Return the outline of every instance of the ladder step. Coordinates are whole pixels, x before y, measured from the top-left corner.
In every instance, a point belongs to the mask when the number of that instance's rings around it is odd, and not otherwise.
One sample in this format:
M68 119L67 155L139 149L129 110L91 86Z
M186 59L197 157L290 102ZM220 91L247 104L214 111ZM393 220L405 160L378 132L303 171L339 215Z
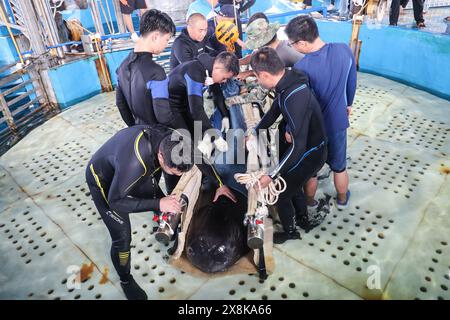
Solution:
M15 86L2 92L0 92L3 96L6 96L13 92L14 92L23 87L29 84L33 84L31 83L35 80L31 79L30 79Z
M16 65L16 62L0 67L0 74L4 72L12 67Z
M39 101L40 97L39 96L34 99L30 101L21 107L13 111L12 114L14 116L23 111L35 103Z
M0 87L2 87L7 84L11 82L15 81L21 78L22 76L23 75L18 73L14 73L5 77L0 80Z
M7 102L7 106L10 107L14 105L15 103L19 102L35 92L34 90L29 90L31 91L28 91Z

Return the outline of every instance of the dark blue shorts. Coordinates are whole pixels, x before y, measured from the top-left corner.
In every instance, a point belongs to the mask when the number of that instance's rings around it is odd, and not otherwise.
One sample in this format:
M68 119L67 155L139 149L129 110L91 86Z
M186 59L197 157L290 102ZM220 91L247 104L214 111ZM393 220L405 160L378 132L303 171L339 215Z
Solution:
M134 10L139 9L145 9L147 8L145 0L129 0L127 1L128 5L125 5L120 2L120 9L122 14L132 14Z
M328 136L328 152L327 163L330 167L332 171L338 173L342 172L346 170L346 160L347 138L347 129L337 132L332 135Z

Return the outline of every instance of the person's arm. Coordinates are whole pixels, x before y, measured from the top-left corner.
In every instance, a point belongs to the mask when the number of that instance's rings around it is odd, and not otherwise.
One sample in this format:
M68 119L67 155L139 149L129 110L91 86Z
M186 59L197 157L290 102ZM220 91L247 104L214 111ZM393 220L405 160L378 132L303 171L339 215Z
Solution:
M202 130L213 129L212 125L204 110L203 95L203 90L204 84L206 77L201 69L198 69L200 65L196 64L192 64L188 71L184 76L186 83L187 92L188 96L188 104L191 115L194 121L202 121Z
M134 125L135 125L135 120L124 95L119 84L119 82L116 87L116 104L119 110L121 116L125 123L130 127Z
M129 162L126 167L122 168L117 164L115 173L108 194L108 203L111 209L120 213L140 212L151 211L156 211L160 210L160 198L139 198L130 196L129 194L133 188L134 184L126 185L124 181L133 181L134 183L138 183L143 170L142 166L134 166ZM149 194L153 193L151 188L156 186L149 186ZM129 179L130 175L132 175L133 179ZM137 170L140 172L135 172Z
M169 125L172 119L172 112L170 108L169 101L168 83L168 79L163 68L159 66L155 66L156 69L154 74L149 81L147 81L146 87L152 99L153 108L157 122L162 124Z
M268 129L277 119L281 113L281 111L280 107L278 103L278 97L276 97L273 102L271 107L267 113L265 114L254 130L256 134L260 131L258 130Z
M239 60L239 64L240 66L245 65L249 65L251 60L251 54L248 55L240 59Z
M288 174L291 169L296 167L300 162L306 150L306 142L308 134L310 118L312 112L309 106L309 101L311 97L311 93L305 84L305 87L289 98L284 102L285 104L286 112L288 116L285 119L289 126L292 142L283 157L275 168L270 172L269 176L274 179L280 175Z
M356 63L354 58L352 54L350 63L349 70L346 87L346 93L347 107L350 108L353 104L354 99L356 91L357 83L357 76Z
M220 85L218 84L214 84L210 86L210 88L212 93L214 106L218 108L222 115L222 117L229 117L229 114L225 104L225 99Z

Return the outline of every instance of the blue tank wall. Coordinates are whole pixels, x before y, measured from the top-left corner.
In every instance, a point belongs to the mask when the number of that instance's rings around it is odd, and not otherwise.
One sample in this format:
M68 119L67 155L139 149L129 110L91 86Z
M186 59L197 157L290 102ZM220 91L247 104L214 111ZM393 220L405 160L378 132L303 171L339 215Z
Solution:
M8 36L0 36L0 67L10 64L14 63L14 62L19 60L15 49L10 37Z
M111 79L112 84L116 87L117 81L116 70L129 53L131 49L130 50L126 50L110 53L105 54L106 60L107 58L108 67Z
M64 109L91 97L101 92L101 87L96 68L94 58L90 58L77 61L53 68L49 72L49 76L56 95L57 101L61 108Z
M57 67L50 70L49 74L52 85L55 91L57 100L61 108L64 109L91 97L101 92L101 85L97 73L94 57L88 59L80 60ZM111 79L114 86L117 84L116 69L131 50L124 50L105 54Z
M362 41L362 46L360 58L360 71L380 75L426 91L450 100L450 36L435 34L414 30L384 26L375 28L372 26L362 25L359 36ZM318 21L319 32L323 40L330 42L341 42L348 43L351 36L352 24L327 21Z

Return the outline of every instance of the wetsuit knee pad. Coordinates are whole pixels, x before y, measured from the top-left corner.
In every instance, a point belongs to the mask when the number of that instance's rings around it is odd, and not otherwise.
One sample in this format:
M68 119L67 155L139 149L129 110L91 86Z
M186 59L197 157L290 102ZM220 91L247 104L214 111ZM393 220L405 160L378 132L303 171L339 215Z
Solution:
M112 235L113 240L112 243L112 247L119 251L129 251L131 246L131 235L129 232L125 231L117 231L119 232L114 232L114 235Z

